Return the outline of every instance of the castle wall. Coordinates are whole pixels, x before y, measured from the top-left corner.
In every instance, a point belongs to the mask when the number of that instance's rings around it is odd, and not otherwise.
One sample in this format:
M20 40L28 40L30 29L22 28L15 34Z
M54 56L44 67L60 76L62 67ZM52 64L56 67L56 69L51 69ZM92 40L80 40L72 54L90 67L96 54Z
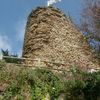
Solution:
M32 11L28 18L25 35L23 51L23 57L35 59L38 59L51 61L65 63L67 67L74 65L77 65L83 68L88 67L93 67L98 66L97 60L96 60L92 58L92 54L87 44L82 35L76 28L69 18L66 17L61 11L56 8L50 7L43 7L41 8L37 8L37 9Z

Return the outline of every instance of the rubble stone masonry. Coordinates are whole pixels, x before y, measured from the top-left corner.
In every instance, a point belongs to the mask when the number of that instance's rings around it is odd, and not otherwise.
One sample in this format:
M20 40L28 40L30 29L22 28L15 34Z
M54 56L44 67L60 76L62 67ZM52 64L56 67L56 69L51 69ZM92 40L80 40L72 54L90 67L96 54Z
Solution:
M44 60L48 60L48 61L64 63L66 64L65 68L67 68L73 65L80 66L81 68L92 67L99 67L98 61L97 60L93 58L91 51L84 38L81 32L79 31L68 17L58 9L53 7L38 7L37 9L32 11L28 18L25 35L24 41L23 52L23 57L27 58Z

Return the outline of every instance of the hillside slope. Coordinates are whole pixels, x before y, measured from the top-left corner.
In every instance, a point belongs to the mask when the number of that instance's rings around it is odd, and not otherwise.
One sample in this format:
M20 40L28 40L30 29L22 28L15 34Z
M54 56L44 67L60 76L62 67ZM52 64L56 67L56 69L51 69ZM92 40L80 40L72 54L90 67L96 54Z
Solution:
M100 100L100 71L92 73L89 73L81 71L75 67L74 66L71 70L70 68L70 72L63 71L62 74L60 71L59 73L51 70L38 68L34 69L31 67L32 68L22 66L22 65L19 66L15 64L9 64L5 62L0 62L0 100Z

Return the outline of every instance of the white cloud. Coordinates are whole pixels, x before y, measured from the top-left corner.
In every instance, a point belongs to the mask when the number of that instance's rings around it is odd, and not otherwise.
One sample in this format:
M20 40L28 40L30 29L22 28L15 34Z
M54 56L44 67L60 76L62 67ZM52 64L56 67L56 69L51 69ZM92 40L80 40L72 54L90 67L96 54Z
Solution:
M19 58L23 57L22 56L22 50L19 50L18 55Z
M0 35L0 49L6 50L7 48L10 52L12 48L11 49L11 45L9 39L6 35Z

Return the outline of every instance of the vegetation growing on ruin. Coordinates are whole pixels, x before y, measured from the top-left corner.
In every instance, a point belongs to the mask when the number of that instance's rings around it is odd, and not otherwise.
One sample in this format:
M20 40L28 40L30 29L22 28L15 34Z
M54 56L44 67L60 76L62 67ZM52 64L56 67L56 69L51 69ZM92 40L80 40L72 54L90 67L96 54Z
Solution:
M12 65L8 65L4 62L0 62L0 100L45 100L45 98L48 98L52 100L58 100L59 96L62 94L64 94L65 98L65 100L100 100L100 71L91 73L81 71L75 67L70 70L70 73L64 74L66 73L58 73L60 74L51 71L47 69L38 69L26 68L21 66L17 66L13 64L13 68ZM66 75L68 75L70 74L70 78ZM65 78L66 76L66 80Z

